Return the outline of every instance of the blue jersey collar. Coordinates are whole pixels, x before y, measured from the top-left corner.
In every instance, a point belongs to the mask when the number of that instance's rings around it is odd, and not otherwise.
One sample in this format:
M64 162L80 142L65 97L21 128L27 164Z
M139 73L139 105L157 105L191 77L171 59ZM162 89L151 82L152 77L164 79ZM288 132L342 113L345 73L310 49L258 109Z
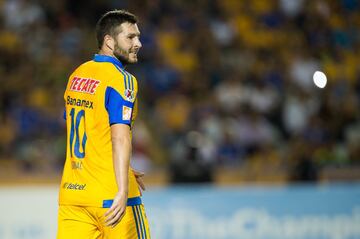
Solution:
M107 62L112 63L117 66L121 68L122 69L124 69L124 66L123 65L119 60L114 57L109 56L105 55L95 54L94 59L92 59L96 62Z

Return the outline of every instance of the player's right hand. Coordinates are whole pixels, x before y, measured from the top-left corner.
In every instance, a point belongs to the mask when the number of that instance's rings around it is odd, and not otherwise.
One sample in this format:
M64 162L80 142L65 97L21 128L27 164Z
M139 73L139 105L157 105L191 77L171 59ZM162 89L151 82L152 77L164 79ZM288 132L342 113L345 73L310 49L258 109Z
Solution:
M142 190L144 191L146 190L145 185L143 181L143 176L144 178L145 173L138 171L134 169L132 169L132 170L134 174L140 190L140 194Z
M127 194L122 192L118 192L113 201L113 204L105 214L105 222L106 226L113 227L115 227L121 220L125 214L126 213L127 199Z

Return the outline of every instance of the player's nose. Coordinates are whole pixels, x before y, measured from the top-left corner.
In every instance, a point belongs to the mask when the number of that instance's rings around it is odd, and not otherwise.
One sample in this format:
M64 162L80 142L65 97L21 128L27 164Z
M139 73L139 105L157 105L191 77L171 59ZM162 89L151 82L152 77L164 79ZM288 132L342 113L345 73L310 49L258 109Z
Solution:
M136 49L140 49L142 47L142 43L141 43L140 39L136 39L134 45L134 46Z

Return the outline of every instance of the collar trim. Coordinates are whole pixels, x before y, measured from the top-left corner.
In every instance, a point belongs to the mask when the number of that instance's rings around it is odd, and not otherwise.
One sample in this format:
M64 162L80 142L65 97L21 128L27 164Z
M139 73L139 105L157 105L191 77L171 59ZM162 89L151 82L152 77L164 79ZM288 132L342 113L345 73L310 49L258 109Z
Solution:
M122 63L117 59L114 57L109 56L105 55L96 54L95 53L93 61L94 60L96 62L108 62L113 64L121 68L122 69L124 69L124 67Z

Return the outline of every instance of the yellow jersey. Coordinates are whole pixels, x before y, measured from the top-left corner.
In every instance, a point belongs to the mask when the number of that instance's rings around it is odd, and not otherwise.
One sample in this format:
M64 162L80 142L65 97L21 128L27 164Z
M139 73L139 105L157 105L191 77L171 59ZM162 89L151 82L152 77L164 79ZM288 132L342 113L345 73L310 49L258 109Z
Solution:
M59 195L59 204L101 207L109 207L118 190L113 166L111 132L110 125L115 124L127 124L131 129L137 114L137 96L138 88L136 78L126 71L120 61L113 57L102 55L95 55L94 59L81 65L71 74L64 94L65 106L64 116L66 120L67 130L67 147L66 158ZM140 197L140 192L133 171L129 169L129 198Z

